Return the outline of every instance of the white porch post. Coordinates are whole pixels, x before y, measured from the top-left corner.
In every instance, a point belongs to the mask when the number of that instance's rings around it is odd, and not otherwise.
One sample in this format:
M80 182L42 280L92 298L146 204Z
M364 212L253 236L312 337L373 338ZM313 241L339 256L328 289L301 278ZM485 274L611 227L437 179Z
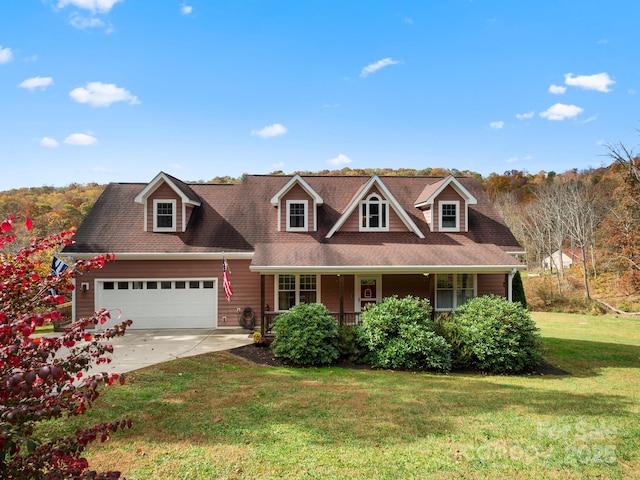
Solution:
M514 301L512 300L513 292L513 287L512 285L513 279L517 270L514 268L508 275L508 301L510 302Z

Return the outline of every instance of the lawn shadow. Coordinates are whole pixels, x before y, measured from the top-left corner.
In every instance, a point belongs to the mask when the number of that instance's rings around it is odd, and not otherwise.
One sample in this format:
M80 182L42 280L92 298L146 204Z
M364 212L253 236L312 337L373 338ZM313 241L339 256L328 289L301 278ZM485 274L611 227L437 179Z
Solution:
M545 362L576 377L600 376L603 368L640 368L640 346L570 339L562 338L546 337L542 339L545 352Z
M530 418L554 416L579 419L599 419L604 412L622 419L634 415L635 403L622 392L606 393L568 390L559 385L544 388L537 377L471 374L436 375L427 373L397 372L329 367L305 369L255 366L225 351L190 358L188 369L184 359L156 366L137 374L136 385L153 372L163 378L178 378L186 383L184 390L148 396L144 406L138 405L136 423L155 426L151 429L135 429L125 434L127 438L154 442L177 437L209 444L226 442L275 444L284 431L294 431L308 442L317 446L341 443L366 447L379 442L410 443L426 436L447 436L461 429L472 419L494 418L498 423L510 420L512 411Z

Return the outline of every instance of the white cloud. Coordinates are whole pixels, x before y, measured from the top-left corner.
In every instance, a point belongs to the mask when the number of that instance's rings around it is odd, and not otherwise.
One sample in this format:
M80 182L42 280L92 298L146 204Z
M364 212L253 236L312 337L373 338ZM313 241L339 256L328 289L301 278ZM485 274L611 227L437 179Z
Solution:
M520 114L516 114L516 118L520 120L526 119L530 119L534 117L535 113L534 111L531 111L526 113Z
M270 138L283 135L287 132L287 128L278 123L265 127L259 130L252 130L251 133L252 136L258 136L262 138Z
M139 104L141 103L137 98L124 88L120 88L113 84L106 84L99 82L88 82L86 88L79 87L71 91L70 95L72 99L79 103L85 103L95 107L106 107L116 102L127 102L131 105Z
M78 14L72 15L69 23L74 27L78 29L96 28L100 28L105 26L104 22L98 18L94 17L85 17Z
M503 128L504 126L504 122L502 121L494 121L489 124L490 128L495 130L499 130Z
M565 74L565 83L570 86L575 86L583 89L600 91L605 93L611 91L608 87L616 83L605 71L601 73L592 75L582 75L574 77L572 73Z
M119 2L124 0L59 0L58 4L58 8L63 8L69 5L71 5L81 9L89 10L95 12L105 13L109 12L114 5Z
M40 145L50 148L55 148L59 146L59 142L54 139L55 138L47 137L43 137L40 141Z
M565 93L567 89L567 87L552 84L549 88L548 90L550 93L560 95Z
M511 157L506 160L507 163L514 163L520 160L519 159L516 155L516 157Z
M193 11L193 7L185 4L182 4L180 10L183 15L190 15Z
M362 69L360 76L365 77L385 67L392 65L398 64L400 62L388 57L368 65Z
M405 17L403 21L405 23L409 24L413 24L413 19L409 17Z
M628 89L627 92L629 95L636 95L637 93L638 92L634 89Z
M21 88L25 88L33 91L34 89L39 88L44 89L51 85L53 85L53 81L52 77L39 77L39 76L24 80L19 86Z
M0 44L0 64L8 63L12 61L13 59L13 55L12 51L9 47L3 48Z
M326 163L333 166L337 166L346 165L352 163L352 161L350 158L343 154L339 154L338 156L330 159L328 159Z
M575 117L584 111L582 108L574 105L569 105L558 103L556 103L545 111L540 113L540 116L548 119L549 120L561 121L566 119Z
M97 138L91 135L87 134L80 133L76 133L68 136L64 141L64 143L69 145L84 146L89 146L94 144L97 142Z

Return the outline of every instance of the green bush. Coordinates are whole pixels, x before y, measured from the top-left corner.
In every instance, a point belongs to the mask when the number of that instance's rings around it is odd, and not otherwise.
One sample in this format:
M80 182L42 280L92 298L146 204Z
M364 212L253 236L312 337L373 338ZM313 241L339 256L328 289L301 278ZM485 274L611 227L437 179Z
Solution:
M372 306L361 314L362 325L358 330L361 344L367 347L366 361L377 367L398 369L429 370L447 372L451 370L451 348L444 339L435 333L433 322L430 317L431 307L428 301L409 296L404 298L394 296L387 298L380 303Z
M272 349L276 355L294 364L307 366L332 364L339 356L338 343L338 332L337 323L324 305L316 303L310 304L300 304L293 307L288 311L278 316L273 327L275 337L272 343Z
M504 298L496 295L488 295L471 299L448 316L438 317L436 330L442 334L453 348L454 365L474 368L493 373L518 373L532 370L541 361L541 347L539 331L526 309L518 302L510 302Z
M366 347L361 343L358 331L360 327L351 325L338 326L338 347L341 357L354 362L363 362L366 352Z

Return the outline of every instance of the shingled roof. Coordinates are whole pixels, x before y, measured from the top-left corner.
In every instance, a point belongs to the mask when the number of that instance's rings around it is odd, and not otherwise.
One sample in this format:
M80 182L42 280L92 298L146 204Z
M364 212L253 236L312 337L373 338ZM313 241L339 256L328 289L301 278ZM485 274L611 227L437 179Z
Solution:
M318 208L317 231L298 233L277 230L277 208L269 202L290 180L293 176L269 175L245 175L240 184L188 184L171 177L172 181L191 198L199 200L185 232L162 232L143 231L143 205L133 201L149 184L113 183L108 185L76 232L76 243L64 249L64 253L93 254L110 252L117 254L192 254L245 252L253 254L252 269L263 270L274 267L306 268L312 266L316 268L348 266L363 268L381 266L402 268L426 266L518 266L519 262L506 252L522 252L521 247L494 208L476 179L463 177L456 179L478 202L469 206L469 232L431 232L422 213L415 204L431 186L443 181L441 177L379 177L425 238L410 232L343 232L339 230L330 238L325 238L348 207L354 196L371 178L366 176L303 176L304 181L325 201Z

